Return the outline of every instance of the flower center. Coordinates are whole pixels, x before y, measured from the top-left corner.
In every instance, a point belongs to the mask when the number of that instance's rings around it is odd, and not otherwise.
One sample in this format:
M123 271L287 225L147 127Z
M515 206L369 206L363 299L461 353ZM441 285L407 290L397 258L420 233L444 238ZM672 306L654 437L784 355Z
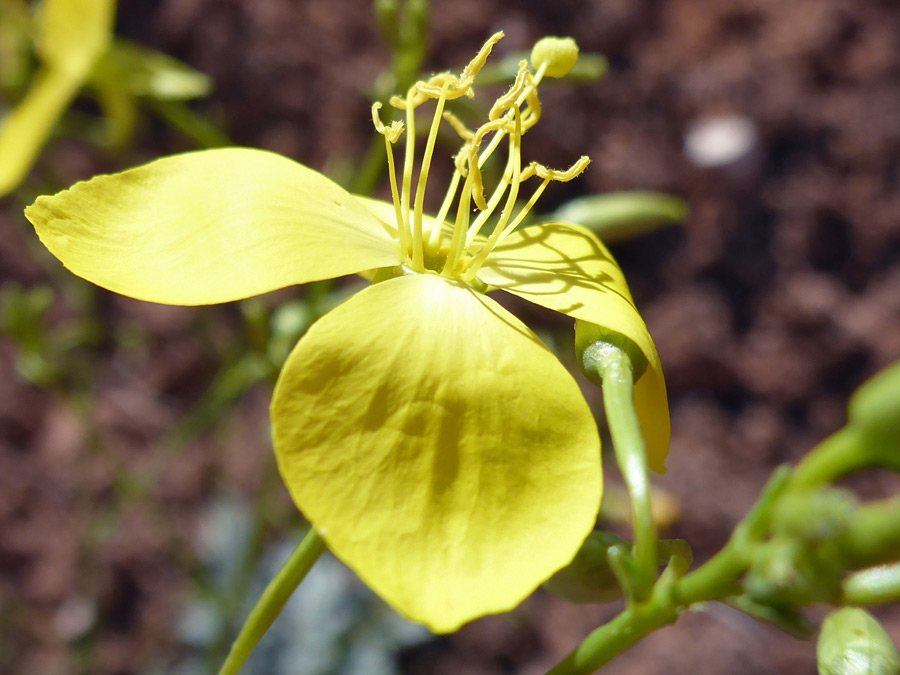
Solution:
M520 61L516 78L510 89L494 103L484 124L473 132L444 107L447 102L465 96L474 97L473 84L493 47L504 35L501 31L492 36L459 76L444 72L412 85L405 98L391 97L390 105L405 112L405 124L396 120L386 127L379 118L380 102L372 106L373 122L377 131L384 135L399 244L409 271L416 273L429 272L470 283L493 250L525 219L550 181L568 181L582 173L591 160L582 156L568 171L556 171L534 162L522 168L522 137L541 117L541 107L536 88L545 75L561 77L568 73L577 58L577 47L572 40L547 38L536 45L531 57L537 68L534 72L526 60ZM442 121L446 121L464 141L454 160L455 167L446 195L435 219L426 226L422 208L438 130ZM423 153L414 193L412 185L416 141L415 110L429 100L436 100L435 110ZM507 143L507 161L500 180L486 200L482 169L505 139ZM398 184L393 148L405 129L406 137L402 181ZM543 180L523 206L518 205L520 185L534 175ZM458 207L452 224L446 221L455 198ZM489 234L482 233L503 202ZM473 204L479 215L472 219Z

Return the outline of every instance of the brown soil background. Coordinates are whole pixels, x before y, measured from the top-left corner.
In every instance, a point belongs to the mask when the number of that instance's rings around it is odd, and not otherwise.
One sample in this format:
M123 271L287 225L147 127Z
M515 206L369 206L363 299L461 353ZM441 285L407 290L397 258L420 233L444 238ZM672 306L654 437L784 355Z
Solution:
M845 402L855 386L900 355L900 9L893 0L624 0L566 1L434 0L429 69L459 68L495 29L507 32L497 52L527 49L543 34L572 35L585 51L600 51L610 59L610 76L595 85L544 88L545 118L528 139L527 156L559 167L586 153L595 161L583 179L550 192L541 206L547 210L573 196L622 189L653 189L683 195L693 208L686 224L613 247L660 349L669 387L674 432L668 472L657 481L680 501L684 514L669 535L687 538L700 560L714 553L755 499L774 466L795 459L844 422ZM268 385L253 388L225 421L189 443L176 457L160 458L162 440L205 391L230 344L243 339L235 307L193 310L152 306L100 293L95 301L105 337L71 354L86 371L88 386L65 380L48 389L28 384L15 374L16 345L0 335L0 671L15 673L139 673L177 654L171 623L196 565L193 553L198 514L211 495L229 492L273 501L273 523L296 521L282 488L259 495L270 456L266 426ZM121 3L118 32L183 59L214 78L215 94L198 109L220 119L238 144L275 150L319 169L332 157L361 158L371 135L366 91L389 57L376 32L369 3L347 0L135 0ZM514 615L485 619L401 656L406 673L540 673L618 609L572 607L539 593ZM710 607L658 632L618 658L604 673L815 673L814 648L721 607ZM734 112L753 119L761 136L751 158L725 169L695 169L682 154L683 135L696 118ZM13 198L0 211L0 282L45 283L54 264L42 255ZM55 141L37 167L65 184L122 165L70 139ZM146 126L129 164L189 147L161 126ZM60 628L61 608L76 609L85 598L98 604L89 639L70 640ZM54 331L73 320L72 298L58 297L51 317ZM122 498L122 475L153 477L137 498ZM869 494L883 494L897 484L874 475L864 485ZM882 612L894 639L900 641L900 612Z

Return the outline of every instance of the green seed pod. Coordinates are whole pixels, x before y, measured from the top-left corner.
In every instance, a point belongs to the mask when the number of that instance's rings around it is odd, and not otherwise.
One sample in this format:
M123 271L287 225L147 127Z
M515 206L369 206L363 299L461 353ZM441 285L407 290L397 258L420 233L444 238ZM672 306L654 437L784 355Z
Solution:
M554 78L562 78L570 72L577 62L579 50L577 43L571 38L545 37L538 41L532 49L531 58L532 65L535 70L539 69L543 64L547 63L545 75Z
M847 607L833 612L827 616L821 628L816 648L818 671L820 675L900 675L900 654L890 638L875 618L863 609L852 607Z
M607 561L607 551L611 546L624 543L622 539L613 533L596 531L589 535L571 563L557 572L544 584L544 588L550 592L572 602L583 604L593 603L597 604L611 602L621 597L622 591Z
M850 426L857 428L868 436L883 440L900 441L900 362L897 362L873 377L865 383L855 392L850 401L848 416Z
M602 382L599 374L598 363L603 356L602 351L605 345L613 345L626 353L631 361L634 383L646 371L648 362L646 357L638 346L629 338L622 334L588 322L576 320L575 327L575 345L579 366L589 381L600 386Z

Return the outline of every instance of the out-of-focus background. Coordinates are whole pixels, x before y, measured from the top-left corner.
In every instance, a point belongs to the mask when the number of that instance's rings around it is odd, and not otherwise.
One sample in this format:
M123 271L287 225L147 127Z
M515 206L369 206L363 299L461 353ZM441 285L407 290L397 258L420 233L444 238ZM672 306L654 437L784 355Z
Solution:
M684 223L612 245L659 347L669 386L673 431L669 470L655 481L677 504L681 515L666 535L687 538L702 561L721 546L777 464L796 459L845 421L845 402L855 386L900 355L900 7L892 0L529 0L433 0L425 72L462 67L491 33L505 30L497 56L528 49L544 35L570 35L587 51L606 55L610 73L600 81L542 86L545 117L526 139L525 158L562 168L586 153L594 162L583 178L549 189L539 208L546 213L577 196L628 189L665 191L686 198L692 210ZM159 110L139 113L131 147L114 154L87 142L101 111L89 95L78 98L24 184L0 206L0 672L46 675L215 672L242 617L298 537L303 524L277 478L268 437L267 409L273 375L297 334L344 292L345 285L290 289L240 304L193 309L157 306L112 295L73 278L42 249L21 211L32 198L88 177L196 146L204 131L186 134ZM118 8L117 35L177 57L212 78L213 92L184 109L222 131L236 144L275 150L353 185L371 142L370 97L391 61L369 3L356 0L127 0ZM452 636L437 638L399 619L336 561L325 558L247 667L250 673L482 674L541 673L620 607L577 607L539 592L514 613L478 620ZM814 648L718 604L687 615L614 660L604 673L815 673ZM511 305L572 365L569 322L519 303ZM857 483L868 497L889 494L898 483L875 474ZM900 610L879 612L893 638L900 641Z

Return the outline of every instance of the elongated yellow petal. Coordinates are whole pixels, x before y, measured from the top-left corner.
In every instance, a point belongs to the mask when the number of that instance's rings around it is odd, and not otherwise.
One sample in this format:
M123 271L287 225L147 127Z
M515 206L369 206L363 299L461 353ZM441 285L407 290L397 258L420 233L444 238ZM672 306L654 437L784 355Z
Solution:
M648 371L636 383L634 396L636 409L647 445L651 467L662 473L669 445L670 425L664 378L658 354L644 322L634 305L622 272L604 245L588 230L576 225L553 223L523 229L510 235L492 252L477 276L484 282L566 315L600 325L627 336L640 348L648 360Z
M48 67L66 73L75 78L84 78L98 56L104 51L111 40L116 0L44 0L40 8L39 32L37 37L38 47L41 57Z
M256 150L231 148L190 153L165 158L119 174L98 176L51 197L41 197L25 211L45 246L74 273L115 292L143 300L180 305L208 304L239 299L287 286L398 264L401 260L398 247L378 222L351 195L322 175L277 154Z
M80 87L80 82L61 71L45 70L38 73L32 82L29 92L16 108L0 121L0 197L15 189L25 177L51 132L60 115L74 97Z
M298 507L319 530L333 552L398 611L438 632L449 632L477 616L512 609L552 573L570 561L594 524L601 491L598 437L594 420L572 377L528 329L494 301L457 282L430 274L395 278L367 288L317 322L292 352L277 383L272 408L275 447L281 473Z

